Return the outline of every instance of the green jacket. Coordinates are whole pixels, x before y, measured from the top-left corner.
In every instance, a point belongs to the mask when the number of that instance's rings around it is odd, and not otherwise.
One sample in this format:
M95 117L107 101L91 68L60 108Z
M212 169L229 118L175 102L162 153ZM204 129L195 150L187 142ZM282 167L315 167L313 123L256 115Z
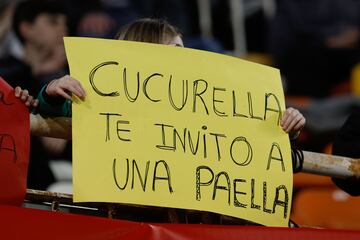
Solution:
M71 101L65 99L61 97L52 97L47 95L45 90L47 86L46 84L41 90L39 93L38 97L39 103L38 109L38 113L44 116L51 117L71 117L72 113L71 106Z

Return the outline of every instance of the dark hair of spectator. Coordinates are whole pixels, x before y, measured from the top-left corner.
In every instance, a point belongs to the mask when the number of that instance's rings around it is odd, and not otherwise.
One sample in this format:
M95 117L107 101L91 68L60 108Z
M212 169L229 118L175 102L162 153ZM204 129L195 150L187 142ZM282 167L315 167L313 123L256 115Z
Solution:
M13 21L13 29L18 38L23 42L26 40L23 37L20 32L20 24L23 22L33 23L39 15L44 14L49 14L53 15L60 14L66 14L65 8L61 5L61 1L49 0L27 0L19 3L16 7L14 12Z
M12 1L10 0L1 0L0 3L0 18L4 17L2 16L4 13L12 3Z
M127 25L116 35L115 39L122 40L126 40L142 42L155 43L162 44L170 40L175 37L180 36L181 38L181 34L177 28L173 26L164 19L158 19L144 18L135 21Z

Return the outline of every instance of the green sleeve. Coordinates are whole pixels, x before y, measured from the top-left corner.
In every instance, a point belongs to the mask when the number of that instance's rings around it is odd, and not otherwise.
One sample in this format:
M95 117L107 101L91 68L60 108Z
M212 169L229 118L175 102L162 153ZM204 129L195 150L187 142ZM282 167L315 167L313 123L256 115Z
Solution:
M38 110L39 114L49 117L71 117L71 112L72 114L71 107L71 101L58 98L55 101L46 95L45 90L47 86L46 84L41 90L38 96L39 103Z

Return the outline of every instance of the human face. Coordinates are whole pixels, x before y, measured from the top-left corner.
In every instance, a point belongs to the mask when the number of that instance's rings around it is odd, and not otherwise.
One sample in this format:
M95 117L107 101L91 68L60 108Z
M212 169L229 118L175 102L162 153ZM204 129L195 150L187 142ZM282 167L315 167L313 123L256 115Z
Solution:
M171 39L170 40L168 43L164 43L167 45L182 47L184 47L183 41L182 40L180 36L177 36Z
M26 41L35 45L38 47L51 49L58 46L58 45L62 44L63 38L67 33L66 16L62 14L49 14L45 13L38 16L33 23L28 23L28 28L26 36Z

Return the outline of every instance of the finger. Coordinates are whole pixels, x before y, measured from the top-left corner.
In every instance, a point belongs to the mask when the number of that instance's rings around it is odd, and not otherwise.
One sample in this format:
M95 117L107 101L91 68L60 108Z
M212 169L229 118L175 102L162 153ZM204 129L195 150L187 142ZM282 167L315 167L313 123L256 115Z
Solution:
M302 118L302 116L297 115L296 117L292 119L292 120L286 128L285 131L288 133L294 130L294 128L297 124L298 123L299 123Z
M27 91L26 89L22 91L21 94L21 99L22 101L26 101L29 95L28 89Z
M298 131L302 129L305 125L305 119L304 118L300 120L294 127L292 131Z
M80 94L81 95L77 95L83 100L84 100L86 96L86 93L82 86L80 82L77 81L77 82L76 86L75 86L77 90Z
M78 94L76 94L80 99L84 101L85 99L85 95L86 97L84 90L78 87L77 86L77 90Z
M56 93L57 93L57 95L64 97L66 99L70 100L73 98L63 90L62 89L58 89Z
M67 90L71 93L80 98L81 98L83 97L81 92L77 89L76 85L72 85L68 86Z
M295 120L296 118L296 123L290 131L297 131L302 129L305 125L306 120L305 119L303 115L299 112L296 117Z
M49 96L53 96L54 92L54 89L56 89L56 87L58 80L56 79L57 80L53 80L47 84L45 91Z
M292 113L294 109L293 108L290 108L286 109L286 110L282 118L281 122L281 126L284 127L284 125L288 120L291 115L291 113Z
M15 97L20 97L20 96L22 90L20 86L17 86L15 89Z
M32 101L33 101L33 97L30 95L29 95L26 100L25 104L26 106L30 106Z
M71 82L70 83L68 86L68 90L72 92L78 97L83 100L85 100L84 99L86 95L85 91L82 86L80 82L80 81L77 80L69 76L68 76L67 80Z
M284 130L288 128L288 127L292 121L296 116L296 112L292 110L293 111L288 111L285 118L284 119L284 120L281 125Z
M38 99L34 99L31 103L31 106L35 108L38 107L39 101Z

